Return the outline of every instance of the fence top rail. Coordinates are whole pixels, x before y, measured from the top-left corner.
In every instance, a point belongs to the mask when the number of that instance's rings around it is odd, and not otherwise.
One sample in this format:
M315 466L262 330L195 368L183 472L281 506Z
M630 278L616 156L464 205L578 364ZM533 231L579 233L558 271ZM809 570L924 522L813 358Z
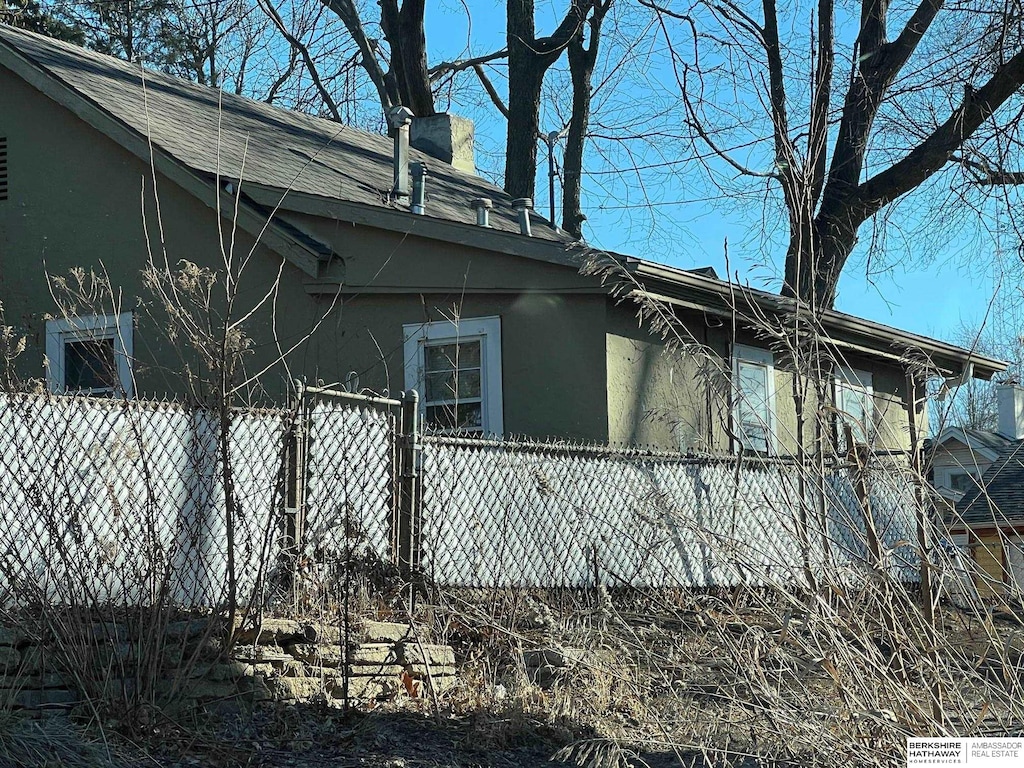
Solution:
M527 453L546 453L629 459L646 459L684 464L739 464L751 467L780 466L797 466L814 467L818 459L812 455L801 460L794 456L777 456L769 457L746 454L742 456L735 454L691 452L684 453L648 448L610 445L595 443L574 443L554 440L548 441L523 438L485 438L472 436L428 432L421 438L427 444L471 448L488 448ZM853 466L845 455L828 455L822 459L829 468ZM906 451L879 451L872 455L879 457L906 456Z
M399 400L378 395L371 395L349 392L342 390L338 390L327 387L319 387L307 385L300 382L298 384L300 395L305 393L318 394L346 399L391 407L401 407L403 403Z
M131 397L94 395L78 393L27 392L0 390L0 406L5 405L20 404L47 405L56 407L83 406L95 411L128 411L200 413L214 413L215 409L211 405L172 398ZM275 406L237 404L230 407L231 417L248 416L260 416L287 417L293 413L293 409Z

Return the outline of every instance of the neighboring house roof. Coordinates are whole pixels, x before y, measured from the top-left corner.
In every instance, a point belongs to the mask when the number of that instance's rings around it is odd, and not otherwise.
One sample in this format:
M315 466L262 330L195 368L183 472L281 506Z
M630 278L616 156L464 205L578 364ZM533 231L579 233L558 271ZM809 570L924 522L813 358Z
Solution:
M330 121L219 91L76 46L0 25L0 39L57 80L87 98L188 167L201 173L250 184L352 203L373 208L394 208L388 196L393 185L392 140ZM413 149L410 159L427 164L428 215L451 222L475 223L475 214L469 205L474 198L489 197L495 202L490 224L495 230L520 233L518 219L511 207L511 197L497 186ZM567 244L573 240L537 217L533 237Z
M990 462L995 461L1004 450L1016 442L994 431L969 428L953 427L947 427L935 438L925 442L924 451L933 451L952 442L957 442L978 453L981 457Z
M982 476L980 487L965 494L956 506L958 518L955 527L965 525L971 527L1024 523L1024 440L1011 442Z
M491 183L413 150L410 156L429 165L427 216L416 216L389 198L393 183L392 144L388 138L229 94L41 36L0 24L0 63L143 159L212 207L233 205L230 195L214 191L213 180L242 181L242 226L315 278L332 249L273 212L284 209L429 237L578 268L591 250L536 216L532 238L522 235L508 194ZM682 270L619 254L606 254L635 277L638 290L683 307L729 316L734 305L755 308L751 315L793 313L794 300L719 280L712 269ZM924 351L940 367L957 373L971 361L980 379L1006 369L1006 364L948 344L828 309L821 315L821 325L837 346L902 362L908 352ZM477 227L470 201L483 196L494 201L490 228Z

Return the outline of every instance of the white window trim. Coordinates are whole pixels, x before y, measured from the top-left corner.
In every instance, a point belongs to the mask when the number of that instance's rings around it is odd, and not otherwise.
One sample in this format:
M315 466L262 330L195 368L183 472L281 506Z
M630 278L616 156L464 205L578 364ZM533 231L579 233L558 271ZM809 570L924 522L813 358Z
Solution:
M134 378L132 373L133 347L133 324L131 311L114 315L89 315L47 320L46 327L47 389L56 394L116 394L131 398L134 394ZM78 391L69 391L65 385L66 363L66 342L107 339L114 340L114 352L118 379L121 391L115 393L109 388Z
M481 374L482 426L484 435L503 436L503 422L502 374L501 361L501 325L499 316L489 316L476 318L461 318L456 321L442 321L403 325L405 385L406 389L415 389L420 395L421 418L425 418L426 411L425 370L425 345L430 344L461 342L477 340L481 341Z
M767 367L767 389L766 394L768 413L766 428L766 447L769 454L777 454L777 439L776 392L774 356L770 350L734 343L732 350L732 417L735 435L734 451L738 452L742 445L740 438L739 399L739 365L741 361L763 364Z
M835 408L840 412L840 431L842 432L842 421L845 415L842 411L839 395L843 388L854 391L862 391L871 408L870 416L865 437L868 445L872 445L877 435L877 411L874 400L873 377L871 372L844 366L840 366L836 370L834 381L835 386L833 395Z
M981 474L978 470L957 466L948 466L944 467L935 467L933 471L934 473L934 486L960 492L952 486L954 475L966 474L972 477L976 483L980 483Z

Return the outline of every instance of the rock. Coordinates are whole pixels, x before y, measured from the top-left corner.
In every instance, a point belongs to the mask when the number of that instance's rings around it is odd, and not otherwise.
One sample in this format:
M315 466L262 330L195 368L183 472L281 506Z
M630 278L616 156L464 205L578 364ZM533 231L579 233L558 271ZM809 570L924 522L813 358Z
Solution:
M275 699L302 701L307 701L324 694L334 685L333 681L329 682L318 678L298 677L271 677L264 681L267 687Z
M235 647L232 651L232 660L247 663L282 663L294 660L294 657L289 654L271 647L258 645L243 645Z
M436 665L432 665L428 668L424 665L416 664L406 668L414 679L420 679L452 677L456 675L456 669L454 666Z
M47 665L47 654L46 649L41 646L28 646L21 649L18 667L19 671L23 674L34 674L43 671Z
M80 639L111 642L123 642L129 640L131 636L127 625L119 622L92 622L77 633L77 638Z
M429 663L439 665L451 666L455 664L454 652L451 646L410 643L404 643L401 647L395 649L401 652L401 657L406 663L415 664Z
M399 659L395 652L394 646L390 643L367 643L360 646L352 651L349 657L350 664L371 664L375 663L384 664L391 664L398 663Z
M68 683L61 674L54 672L24 676L14 676L6 678L8 687L22 687L26 689L67 688ZM6 683L0 682L0 687Z
M193 618L168 623L163 634L167 639L174 640L188 640L200 638L208 629L211 621L207 618Z
M300 661L295 660L291 660L279 664L274 664L275 668L279 669L281 674L286 677L307 677L309 673L306 664Z
M349 677L366 677L389 678L397 678L405 671L405 667L397 664L381 664L356 664L348 666Z
M393 697L398 694L403 688L401 681L397 678L384 680L375 678L350 678L348 682L348 699L353 700L370 700ZM343 700L345 695L344 681L339 680L327 691L332 699Z
M0 699L10 702L13 706L30 709L57 706L70 706L82 700L80 695L68 689L38 689L17 688L13 689L0 689Z
M582 660L584 653L582 649L574 648L543 648L523 651L523 658L526 667L540 667L544 666L561 667L567 667L576 665Z
M343 649L336 645L319 645L308 643L302 643L285 646L285 651L295 658L315 666L336 667L344 662L344 656Z
M352 636L362 643L394 643L414 638L412 627L405 624L387 622L367 621L362 621L354 626Z
M312 626L288 619L274 619L266 618L256 627L249 627L238 629L235 636L236 642L243 644L276 645L283 646L289 644L311 642L315 639L316 633Z

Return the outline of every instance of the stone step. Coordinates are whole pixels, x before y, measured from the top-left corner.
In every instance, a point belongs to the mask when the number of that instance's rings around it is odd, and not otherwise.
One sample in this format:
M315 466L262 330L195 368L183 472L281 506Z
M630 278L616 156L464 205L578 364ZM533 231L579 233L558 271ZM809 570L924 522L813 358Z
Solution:
M323 646L311 644L288 645L285 650L295 658L317 666L338 667L347 660L352 664L395 664L403 661L415 664L424 663L425 658L432 664L453 666L455 662L453 650L448 646L405 643L396 646L390 643L366 643L345 654L340 646Z

